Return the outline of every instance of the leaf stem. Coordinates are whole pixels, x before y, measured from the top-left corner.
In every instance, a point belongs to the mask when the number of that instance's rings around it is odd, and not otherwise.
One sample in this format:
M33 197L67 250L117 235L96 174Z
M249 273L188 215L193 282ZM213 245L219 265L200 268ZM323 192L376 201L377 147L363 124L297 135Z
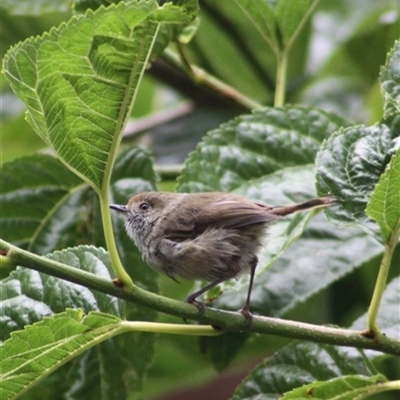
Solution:
M400 237L400 219L385 245L381 262L371 302L368 310L367 325L369 333L374 337L380 336L381 334L380 330L377 324L377 317L380 304L386 284L391 262L393 254Z
M278 59L277 73L276 80L276 85L274 103L274 107L280 107L284 106L285 102L286 82L287 77L288 57L288 52L283 50Z
M398 381L394 381L384 382L365 388L363 394L353 399L355 400L361 400L369 397L375 394L380 393L396 390L400 390L400 380L396 380Z
M148 292L134 285L130 287L118 287L110 280L26 251L18 248L0 239L0 249L6 251L12 265L19 265L61 278L110 295L172 315L220 327L220 332L231 331L247 331L305 340L316 342L376 350L395 355L400 355L400 341L383 335L373 339L359 331L322 326L275 318L254 316L250 325L241 313L208 308L201 315L195 306Z
M103 228L106 244L109 254L112 266L117 278L118 278L125 287L132 287L134 284L132 280L126 271L121 262L115 240L114 235L112 224L111 215L107 193L101 192L99 195L101 214L103 224Z
M164 59L178 68L186 74L197 83L206 87L226 98L230 99L241 106L251 110L254 109L258 109L262 108L262 105L241 93L231 86L228 85L197 66L193 64L188 64L187 60L183 61L178 55L169 49L166 49L163 54Z

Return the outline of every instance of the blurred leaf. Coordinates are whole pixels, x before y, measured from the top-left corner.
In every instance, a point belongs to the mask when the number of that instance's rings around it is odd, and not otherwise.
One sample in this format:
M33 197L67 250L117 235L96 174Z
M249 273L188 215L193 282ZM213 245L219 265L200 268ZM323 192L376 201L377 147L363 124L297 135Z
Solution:
M393 156L384 173L380 178L372 194L366 210L369 217L375 220L379 225L383 239L388 242L393 232L399 229L400 213L400 151L396 151L398 152Z
M400 72L399 68L400 58L400 41L396 41L393 48L388 55L385 66L381 70L380 76L382 93L384 100L385 116L389 116L391 114L395 112L400 112Z
M85 317L81 310L69 310L53 317L47 317L42 321L26 327L23 331L15 332L11 338L0 347L1 372L0 387L0 398L5 400L14 398L24 392L34 384L66 362L93 346L124 330L119 324L121 320L117 317L102 313L94 312Z
M224 334L219 336L209 337L204 336L199 338L200 350L211 364L212 363L218 372L223 371L236 356L241 349L244 343L249 336L243 332L227 332Z
M60 13L51 13L38 16L33 15L11 15L8 11L1 7L0 12L1 40L0 54L2 61L8 49L17 42L22 41L31 36L35 36L40 34L63 22L71 16L70 12ZM5 80L3 72L0 76L1 87L4 87L6 83L6 78ZM11 0L9 2L18 7L19 2L14 2ZM26 3L34 4L28 0ZM2 106L6 106L6 104L2 102Z
M231 191L258 178L264 177L284 168L313 163L321 142L341 126L347 125L346 121L335 115L320 110L306 107L288 106L284 108L268 108L238 117L224 124L218 129L211 131L190 155L178 180L178 191L183 192L218 191Z
M234 0L235 3L241 8L243 12L251 21L255 29L257 29L262 35L265 40L276 53L278 52L279 48L279 38L277 37L276 22L273 10L265 0Z
M293 39L294 35L299 33L303 23L309 15L309 11L315 4L319 0L298 0L294 2L290 0L279 0L274 10L274 14L282 39L285 48Z
M1 6L11 14L20 15L41 15L45 13L60 12L67 12L70 8L70 0L63 0L55 2L52 0L36 0L33 2L29 0L20 0L16 2L12 0L3 0Z
M385 335L400 340L400 315L399 311L400 297L400 277L398 276L387 285L383 294L377 319L377 324ZM367 318L367 312L354 321L350 328L361 331L365 329ZM382 356L382 353L370 350L364 350L368 355L372 357Z
M370 197L374 189L390 160L392 156L400 146L400 118L395 116L369 127L357 126L341 129L329 138L322 146L316 160L317 168L317 188L320 195L331 194L341 199L340 207L327 211L330 217L341 222L350 222L359 224L365 229L380 240L380 235L375 224L367 217L365 210Z
M87 12L84 16L72 18L68 23L39 38L30 39L9 51L4 62L5 73L13 89L28 106L27 118L39 135L49 146L53 147L64 162L98 191L102 187L104 177L112 165L122 128L133 104L134 98L157 32L159 21L183 23L189 19L180 9L169 4L159 9L155 1L122 3L106 8L101 8L94 12Z
M344 349L334 346L300 342L295 342L286 346L255 368L240 385L230 400L235 400L280 399L283 394L297 387L313 382L327 380L348 375L365 375L366 378L371 375L368 368L360 354L350 355Z
M281 399L283 400L296 399L301 399L303 400L310 397L317 399L328 399L353 400L358 397L370 394L373 389L387 380L383 375L379 374L374 376L368 377L357 375L350 375L338 378L334 378L325 382L321 381L314 382L311 384L305 385L285 394Z

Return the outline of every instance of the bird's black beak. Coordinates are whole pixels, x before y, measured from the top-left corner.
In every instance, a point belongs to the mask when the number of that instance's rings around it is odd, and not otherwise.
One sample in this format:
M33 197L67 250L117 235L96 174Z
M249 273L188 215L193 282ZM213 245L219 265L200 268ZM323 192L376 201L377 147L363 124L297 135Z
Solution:
M110 204L110 208L119 212L123 212L124 213L128 212L128 210L126 206L122 205Z

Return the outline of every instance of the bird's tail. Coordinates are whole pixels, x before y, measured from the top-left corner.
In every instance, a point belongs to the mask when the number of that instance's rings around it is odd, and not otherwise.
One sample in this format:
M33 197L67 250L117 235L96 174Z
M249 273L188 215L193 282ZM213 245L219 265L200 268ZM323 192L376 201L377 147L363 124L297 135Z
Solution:
M314 208L325 207L335 204L339 203L339 199L332 197L320 197L322 198L317 198L304 202L286 206L273 207L268 210L268 213L279 216L285 216L296 212Z

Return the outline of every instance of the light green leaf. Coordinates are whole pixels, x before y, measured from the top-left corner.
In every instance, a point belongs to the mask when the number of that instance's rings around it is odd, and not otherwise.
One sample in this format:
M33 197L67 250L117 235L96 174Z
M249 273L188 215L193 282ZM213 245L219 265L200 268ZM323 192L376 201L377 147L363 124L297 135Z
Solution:
M357 375L351 375L333 379L326 381L319 381L297 388L283 396L280 400L292 400L296 399L301 400L307 399L311 397L314 399L329 400L354 400L357 396L366 395L372 391L373 393L373 388L382 384L386 379L383 375L379 374L374 376L368 377Z
M61 160L99 192L105 180L109 176L124 125L132 107L140 81L153 45L160 22L183 23L189 20L188 16L177 7L170 4L160 7L154 1L124 2L74 17L68 22L40 37L28 40L14 47L8 52L4 62L4 71L13 89L28 107L27 116L28 120L42 139L57 152Z
M400 41L396 41L392 49L388 55L385 66L381 70L380 77L382 94L384 99L384 108L385 116L389 116L393 113L400 111L400 67L399 69L400 61Z
M367 378L370 374L368 367L365 363L361 355L356 353L349 355L346 349L329 345L299 342L295 342L286 346L255 368L241 384L237 389L231 400L255 400L267 398L270 399L280 399L284 393L297 387L316 381L323 380L327 380L348 375L362 374Z
M0 347L0 399L5 400L12 399L25 392L35 383L51 373L64 364L90 348L103 341L122 332L123 328L118 324L122 321L114 316L97 312L93 312L85 316L81 310L68 310L52 317L47 317L42 321L27 327L22 331L14 332L11 338Z
M378 223L382 236L386 242L389 240L393 232L394 231L399 229L400 213L400 151L398 151L392 158L383 175L381 175L380 179L373 192L367 206L367 215Z

